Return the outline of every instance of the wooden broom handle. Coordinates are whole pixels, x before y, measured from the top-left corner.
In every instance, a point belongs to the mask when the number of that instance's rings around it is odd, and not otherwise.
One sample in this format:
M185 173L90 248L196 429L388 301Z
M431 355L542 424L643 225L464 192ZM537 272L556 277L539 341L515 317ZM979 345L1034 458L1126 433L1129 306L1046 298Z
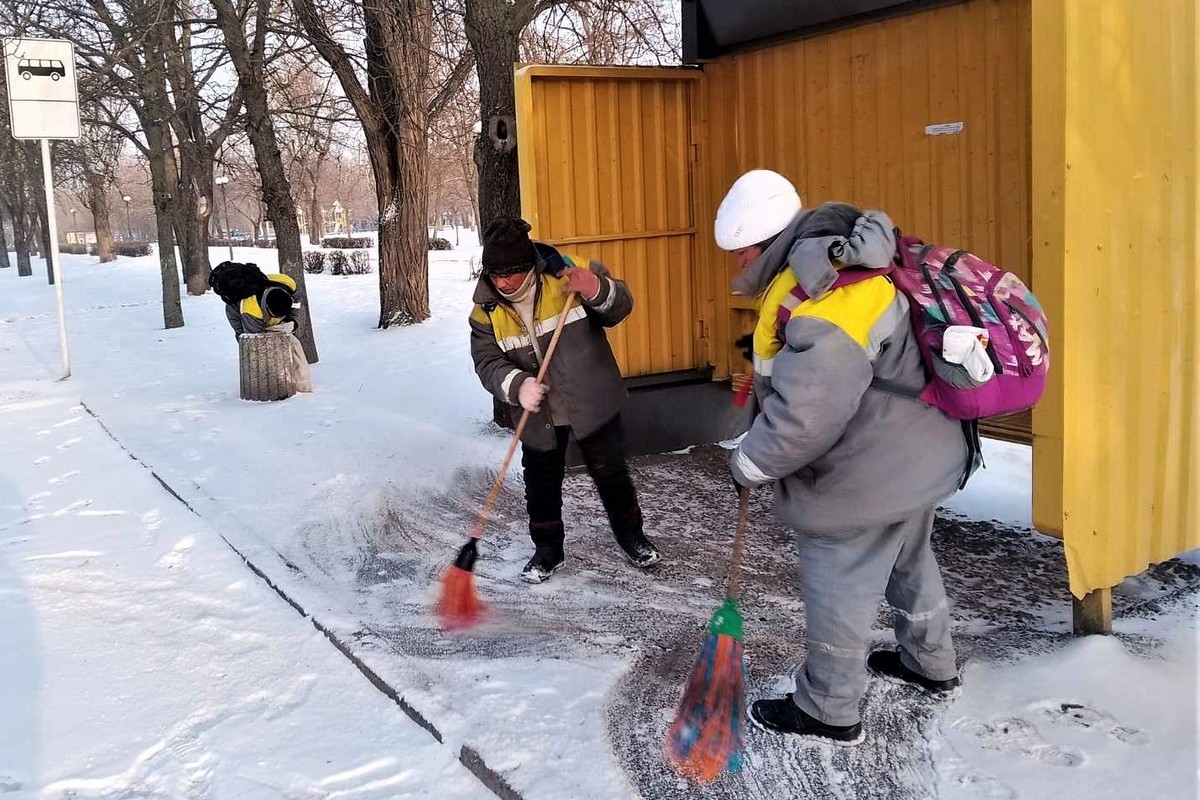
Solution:
M494 481L482 511L470 535L476 538L480 538L503 485L507 472L519 441L531 415L530 410L524 409L516 427L499 472ZM573 292L568 294L563 307L558 316L555 329L537 374L536 381L542 383L566 323L566 319L578 295ZM536 329L531 335L536 336Z
M742 486L739 493L739 506L737 527L734 542L727 597L736 599L739 588L741 566L743 555L745 534L748 526L748 517L750 490Z

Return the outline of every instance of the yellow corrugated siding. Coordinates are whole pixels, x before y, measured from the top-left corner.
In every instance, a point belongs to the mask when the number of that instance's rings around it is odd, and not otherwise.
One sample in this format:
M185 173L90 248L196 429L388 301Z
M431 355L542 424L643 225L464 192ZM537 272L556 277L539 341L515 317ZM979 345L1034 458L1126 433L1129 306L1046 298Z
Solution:
M712 191L717 200L739 174L758 166L777 170L794 181L807 207L834 199L886 210L901 228L930 240L965 247L1030 279L1029 138L1029 0L972 0L959 4L888 19L723 58L705 66L709 133L704 158ZM732 259L717 249L711 233L711 216L705 216L701 241L717 297L729 298L728 282L733 272ZM927 124L963 122L960 135L927 136ZM741 359L728 347L719 350L718 371L741 368ZM727 299L731 309L744 308L745 302ZM730 342L724 331L718 330L718 342Z
M1054 386L1035 418L1035 521L1063 533L1073 595L1113 586L1151 564L1200 545L1200 424L1200 363L1197 359L1200 336L1200 253L1198 249L1197 92L1198 61L1196 0L1091 0L1084 2L1033 0L1034 116L1035 272L1056 278L1038 287L1053 326Z
M633 376L697 368L707 363L708 354L701 339L701 303L695 256L695 224L692 195L693 153L693 95L702 75L694 70L584 68L530 66L516 70L519 152L523 212L536 238L559 246L565 251L600 260L628 283L636 303L632 316L608 335L624 375Z

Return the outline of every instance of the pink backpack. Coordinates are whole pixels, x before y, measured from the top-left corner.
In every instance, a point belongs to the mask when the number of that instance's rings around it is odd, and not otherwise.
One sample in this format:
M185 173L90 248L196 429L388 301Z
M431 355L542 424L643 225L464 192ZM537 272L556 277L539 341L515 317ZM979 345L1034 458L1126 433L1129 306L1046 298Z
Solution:
M853 266L841 269L832 289L886 274L909 301L913 327L929 380L924 388L901 386L879 379L873 380L873 388L927 402L955 419L970 421L1030 410L1044 392L1049 364L1047 319L1036 297L1017 276L1001 269L964 250L926 244L916 237L902 237L897 231L897 250L891 265L880 269ZM950 326L970 326L988 331L986 352L995 373L983 383L976 382L962 365L948 362L942 357L943 333ZM799 285L792 291L801 302L809 297ZM779 325L786 325L789 312L781 307Z
M929 381L918 397L958 420L971 420L1017 413L1031 409L1044 393L1049 365L1049 348L1046 316L1035 296L1017 276L995 266L966 251L949 247L925 245L918 237L898 237L894 265L889 269L891 278L909 301L913 325ZM986 351L995 373L983 383L975 383L961 365L949 363L942 356L943 331L952 324L986 329L988 336ZM878 386L888 391L894 387Z

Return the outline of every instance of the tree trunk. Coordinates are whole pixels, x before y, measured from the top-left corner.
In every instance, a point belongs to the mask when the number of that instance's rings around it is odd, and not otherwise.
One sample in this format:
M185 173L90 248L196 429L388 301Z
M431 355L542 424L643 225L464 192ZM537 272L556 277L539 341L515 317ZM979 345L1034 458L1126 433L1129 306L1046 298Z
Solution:
M178 148L178 183L174 199L172 220L179 248L187 290L190 295L203 295L208 289L208 280L211 269L208 248L208 224L213 202L213 147L206 132L192 57L191 22L193 15L190 0L166 0L162 6L169 16L180 20L183 25L158 25L156 38L174 106L173 113L168 117Z
M371 86L385 116L388 134L380 147L368 148L377 184L377 197L380 209L380 327L415 324L430 317L428 287L428 242L426 233L427 195L429 56L432 40L432 12L429 0L403 0L382 13L365 3L368 75L375 78Z
M7 237L4 227L4 215L2 206L0 206L0 268L11 268L12 265L9 259L8 254L9 250L8 246Z
M154 203L161 277L164 325L166 329L182 327L184 323L180 292L180 275L175 255L175 244L171 210L172 202L171 192L175 185L167 176L173 169L173 156L162 148L164 132L160 127L156 132L146 131L151 153L150 162L152 181L152 194Z
M145 48L145 69L138 75L141 104L133 106L144 131L148 151L161 277L164 325L166 329L182 327L184 323L180 293L180 275L175 253L174 219L176 215L177 198L173 195L179 188L179 173L169 121L172 113L167 97L164 44L160 38L148 37Z
M466 0L466 28L468 39L475 53L479 92L482 130L475 140L474 161L478 170L478 221L481 231L497 216L519 216L521 212L515 116L515 95L512 68L519 58L519 40L521 32L532 19L532 4L528 2L500 3L483 0Z
M45 264L48 284L53 285L55 281L55 270L58 265L53 264L47 203L43 186L42 161L39 142L34 141L25 141L20 143L24 150L24 157L26 180L33 195L33 202L29 204L30 226L40 240L40 252Z
M179 249L188 295L203 295L208 289L208 277L211 270L208 248L208 222L211 206L212 186L212 168L211 159L206 159L202 152L203 146L188 142L179 146L179 180L175 192L175 201L172 205L172 223Z
M165 123L151 122L144 127L148 147L152 194L158 243L158 254L160 265L164 327L170 329L184 326L180 292L180 275L175 252L175 234L173 222L175 200L173 193L177 187L177 169L171 144L170 132Z
M293 0L293 5L311 43L332 68L363 127L376 186L380 226L379 233L380 327L421 322L429 317L427 240L425 230L427 137L430 55L432 43L432 10L430 0L396 0L390 3L361 2L365 32L366 86L357 77L352 59L328 29L321 12L312 0Z
M14 249L16 254L18 277L27 277L32 275L32 267L28 241L28 225L23 186L19 184L14 187L14 196L18 199L9 209L10 217L12 221L14 236Z
M320 206L318 199L318 194L316 181L314 178L308 198L308 232L310 245L320 246L323 236L323 229Z
M393 169L389 174L375 168L378 204L381 209L378 237L379 243L379 273L381 300L380 328L420 323L429 317L428 285L428 244L425 223L425 194L418 188L425 183L425 163L406 161L397 152L382 152L388 149L383 143L368 147L373 167L378 162Z
M56 273L60 265L54 263L52 256L53 251L50 244L49 221L46 210L46 201L43 193L39 193L39 199L36 210L37 217L34 223L39 235L41 255L45 265L48 285L54 285L56 281Z
M85 204L92 216L97 240L97 252L100 263L108 263L116 259L106 181L98 172L85 168L85 179L87 191Z
M28 238L28 204L24 176L23 151L18 141L6 140L0 147L0 187L13 232L13 242L19 277L32 276L32 271ZM7 131L0 130L0 138L7 136Z
M245 25L238 18L230 0L212 0L238 77L246 116L246 129L253 148L262 186L263 200L274 229L280 271L294 280L297 286L296 295L301 307L298 314L296 335L303 346L308 364L317 363L318 357L311 322L303 266L299 227L290 183L282 159L273 125L263 72L266 58L266 28L271 10L267 0L257 0L257 14L253 47L247 46Z

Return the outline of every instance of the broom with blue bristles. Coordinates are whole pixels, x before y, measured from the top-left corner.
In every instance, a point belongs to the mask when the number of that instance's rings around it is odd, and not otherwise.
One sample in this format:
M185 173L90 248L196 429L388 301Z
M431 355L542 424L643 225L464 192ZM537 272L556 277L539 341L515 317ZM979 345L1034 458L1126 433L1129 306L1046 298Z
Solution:
M737 771L741 765L743 746L744 690L743 653L743 621L737 603L738 586L745 533L748 521L749 489L740 489L738 520L726 599L710 619L707 633L694 664L673 722L664 741L664 750L669 760L681 774L704 783L710 782L726 771Z

